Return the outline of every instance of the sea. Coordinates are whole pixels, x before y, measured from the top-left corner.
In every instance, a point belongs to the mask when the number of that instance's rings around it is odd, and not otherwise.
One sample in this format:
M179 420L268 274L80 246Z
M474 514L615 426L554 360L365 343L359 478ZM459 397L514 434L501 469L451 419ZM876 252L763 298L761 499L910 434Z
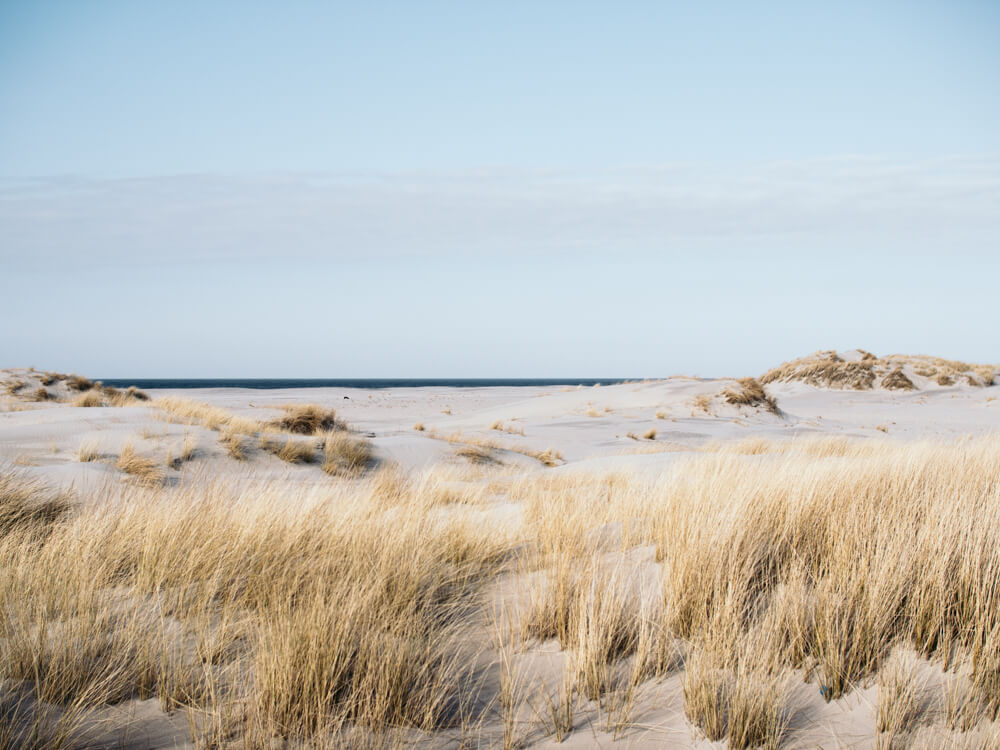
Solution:
M566 386L586 386L619 384L640 378L556 378L546 379L534 378L418 379L406 378L362 379L280 378L255 379L223 378L105 378L100 381L105 385L121 388L132 386L142 389L199 389L222 388L279 389L302 388L350 388L371 390L394 388L445 387L460 388Z

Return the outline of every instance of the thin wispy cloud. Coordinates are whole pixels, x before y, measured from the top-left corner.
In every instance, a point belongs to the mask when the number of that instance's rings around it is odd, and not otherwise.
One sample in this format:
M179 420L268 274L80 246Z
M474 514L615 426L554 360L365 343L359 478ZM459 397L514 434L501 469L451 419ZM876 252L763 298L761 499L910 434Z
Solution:
M186 175L113 180L68 177L7 181L0 185L0 225L4 236L0 256L8 264L67 262L145 264L149 262L297 257L339 260L414 257L677 251L703 243L721 243L734 252L743 247L822 247L841 241L844 251L863 250L876 240L885 252L935 250L944 242L956 252L978 253L995 247L1000 228L1000 158L993 156L910 161L855 157L728 167L682 164L585 171L494 169L442 172Z

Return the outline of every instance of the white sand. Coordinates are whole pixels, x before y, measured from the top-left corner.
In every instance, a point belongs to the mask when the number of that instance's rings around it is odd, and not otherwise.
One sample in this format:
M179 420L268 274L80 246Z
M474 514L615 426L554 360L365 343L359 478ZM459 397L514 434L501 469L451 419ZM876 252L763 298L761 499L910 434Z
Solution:
M576 471L657 471L679 456L710 441L732 441L755 437L788 440L817 435L899 440L946 439L996 432L1000 426L1000 387L942 386L908 371L917 391L847 391L822 389L798 383L769 384L768 392L777 399L781 414L727 404L717 395L736 381L681 378L597 387L396 388L383 390L320 388L275 390L211 389L148 392L154 399L168 395L198 400L259 420L277 416L282 405L313 403L333 408L359 432L370 435L379 459L413 469L439 462L461 462L446 438L460 432L464 440L482 439L530 451L557 450L564 459L553 469L520 452L497 450L494 455L512 468L525 473ZM215 432L199 425L175 422L152 404L119 408L77 408L64 403L34 403L9 395L0 397L0 463L10 463L53 484L74 488L84 497L89 486L126 481L111 459L131 440L139 453L154 457L177 455L186 436L198 441L197 457L168 474L168 482L222 475L268 475L293 481L334 482L316 466L291 466L259 451L249 463L229 460ZM789 747L874 747L874 687L855 690L836 702L825 704L814 685L803 683L794 689L795 714ZM678 675L643 686L637 699L636 724L619 743L628 747L723 747L698 738L685 719ZM153 700L114 708L110 712L132 711L140 721L130 740L131 747L177 747L190 741L185 720L163 714ZM550 642L517 656L519 669L544 681L559 673L564 655ZM560 747L577 748L619 744L594 721L573 733ZM76 461L78 447L95 440L106 460L87 463ZM928 691L940 693L941 669L924 665ZM33 376L30 372L0 371L0 381ZM714 397L707 412L693 404L698 396ZM513 429L514 433L489 429L496 420ZM944 746L945 738L930 738L927 747ZM440 736L431 745L456 745ZM655 439L640 439L650 429L656 429ZM518 515L507 503L496 510ZM556 746L553 739L538 742L538 747Z

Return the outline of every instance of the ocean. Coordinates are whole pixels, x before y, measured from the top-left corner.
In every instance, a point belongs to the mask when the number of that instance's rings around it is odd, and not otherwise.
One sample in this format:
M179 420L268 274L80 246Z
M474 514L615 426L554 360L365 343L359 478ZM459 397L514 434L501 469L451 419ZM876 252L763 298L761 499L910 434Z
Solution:
M132 386L142 389L246 388L255 389L320 388L337 387L341 388L372 389L434 387L473 388L490 387L587 386L601 384L610 385L639 379L609 378L564 378L542 379L537 378L465 379L324 379L302 378L268 378L264 379L216 378L105 378L100 381L105 385L121 388Z

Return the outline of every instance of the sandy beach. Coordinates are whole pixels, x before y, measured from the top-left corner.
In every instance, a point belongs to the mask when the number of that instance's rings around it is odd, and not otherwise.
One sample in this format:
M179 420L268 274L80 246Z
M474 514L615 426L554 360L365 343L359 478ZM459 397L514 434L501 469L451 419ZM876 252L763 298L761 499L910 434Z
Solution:
M349 389L344 388L121 390L69 376L24 369L3 370L0 455L8 481L32 488L29 504L57 497L67 505L67 525L87 523L114 537L102 524L161 523L192 545L194 531L177 521L208 500L213 506L198 527L248 523L247 560L260 553L259 525L323 517L330 529L376 526L440 553L437 534L461 535L465 571L462 595L447 604L447 627L431 639L441 683L416 680L406 690L429 690L449 707L419 718L403 707L379 717L331 693L319 718L292 702L282 710L238 689L232 674L245 672L259 688L267 626L242 603L229 641L227 598L217 591L196 610L168 614L159 598L174 587L133 583L135 615L179 631L169 648L197 665L197 639L220 639L218 665L197 678L210 692L141 687L129 677L115 694L80 701L37 694L16 704L12 733L36 720L45 732L60 727L80 745L107 747L240 746L283 738L318 746L695 747L789 747L988 746L998 738L995 705L982 690L983 649L996 646L995 633L976 646L929 644L904 628L876 636L875 653L837 676L816 630L823 608L809 610L804 642L778 648L779 664L746 666L749 653L774 650L775 625L761 614L729 634L739 643L720 645L723 604L709 604L708 621L683 614L691 576L724 574L739 536L772 501L760 499L782 476L783 510L830 491L829 505L857 502L836 494L887 469L901 486L878 489L887 504L923 502L921 486L906 483L921 461L969 483L969 497L941 501L996 503L996 483L980 471L998 467L996 369L927 358L881 357L855 351L818 353L750 379L673 378L599 386ZM821 597L824 583L804 583L787 572L776 575L766 599L772 609L797 585L806 599ZM112 583L71 584L65 596L86 598L47 625L83 615ZM5 627L9 653L40 648L15 617ZM737 728L734 692L750 684L755 725ZM561 600L552 592L581 576L605 588ZM168 575L170 553L152 548L151 575ZM322 547L306 551L308 571L328 566ZM164 532L148 529L127 537L148 548ZM8 560L31 558L10 535ZM243 705L219 732L221 706ZM87 671L114 683L93 653ZM7 699L24 693L30 681L7 683ZM721 674L736 681L723 691L704 676ZM27 585L8 568L8 591ZM883 533L874 507L873 528L852 538ZM975 476L962 476L962 465L981 467ZM823 489L828 476L840 476L839 486ZM100 689L78 677L76 690ZM335 608L320 620L335 628ZM703 558L699 571L683 567Z

